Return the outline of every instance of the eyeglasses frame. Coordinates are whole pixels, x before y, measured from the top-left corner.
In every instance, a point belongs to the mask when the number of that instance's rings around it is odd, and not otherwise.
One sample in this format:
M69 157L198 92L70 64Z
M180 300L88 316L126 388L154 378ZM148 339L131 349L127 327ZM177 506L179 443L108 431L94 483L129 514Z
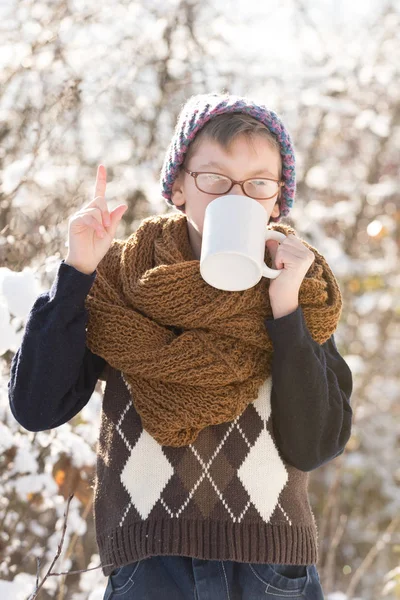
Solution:
M201 174L212 174L219 175L228 179L232 182L231 187L225 192L222 195L226 194L233 188L235 184L239 184L244 194L248 197L258 200L264 200L271 199L278 195L280 196L281 188L285 186L284 181L278 179L261 177L257 178L255 177L251 177L241 181L234 180L228 176L220 173L211 172L207 171L199 172L194 172L189 170L184 166L181 167L185 172L193 177L195 181L195 184L198 190L209 195L219 195L211 192L206 192L200 189L197 183L197 176ZM272 196L263 198L255 198L246 193L244 189L244 183L245 183L254 179L264 179L278 183L279 187L277 193Z

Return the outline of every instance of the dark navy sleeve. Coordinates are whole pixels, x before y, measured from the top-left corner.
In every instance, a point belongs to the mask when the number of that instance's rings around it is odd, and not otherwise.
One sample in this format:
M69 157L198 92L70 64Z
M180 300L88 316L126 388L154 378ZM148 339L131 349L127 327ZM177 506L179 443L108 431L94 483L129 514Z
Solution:
M95 279L96 271L89 275L85 274L66 264L63 259L60 264L57 274L50 290L38 296L28 316L21 344L12 360L8 388L9 403L12 414L19 424L29 431L41 431L56 427L66 422L76 415L88 402L94 390L97 381L108 364L103 358L91 352L86 345L86 328L88 316L85 306L85 299Z
M333 334L322 346L313 339L307 327L301 306L293 312L279 319L266 319L266 327L273 344L271 408L273 430L279 449L284 460L293 466L304 472L311 471L331 460L342 453L351 435L352 413L350 402L353 385L351 370L338 351Z

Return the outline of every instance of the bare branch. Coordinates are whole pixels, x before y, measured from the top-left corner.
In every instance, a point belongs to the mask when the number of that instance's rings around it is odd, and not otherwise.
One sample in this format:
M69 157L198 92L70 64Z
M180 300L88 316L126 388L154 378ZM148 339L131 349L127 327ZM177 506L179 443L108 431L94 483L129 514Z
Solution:
M360 581L368 570L372 565L378 555L389 542L393 533L400 525L400 516L397 516L392 519L384 532L379 537L375 544L370 550L354 574L346 591L346 596L351 600Z

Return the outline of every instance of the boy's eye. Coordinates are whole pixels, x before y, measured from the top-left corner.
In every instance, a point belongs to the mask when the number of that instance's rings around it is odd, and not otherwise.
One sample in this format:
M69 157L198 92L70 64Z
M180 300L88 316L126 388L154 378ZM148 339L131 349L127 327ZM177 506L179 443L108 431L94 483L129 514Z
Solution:
M257 187L264 186L265 186L269 183L265 180L261 179L257 180L258 179L254 179L250 181L250 183Z
M210 183L214 182L225 181L226 179L226 177L216 174L210 174L212 173L203 175Z

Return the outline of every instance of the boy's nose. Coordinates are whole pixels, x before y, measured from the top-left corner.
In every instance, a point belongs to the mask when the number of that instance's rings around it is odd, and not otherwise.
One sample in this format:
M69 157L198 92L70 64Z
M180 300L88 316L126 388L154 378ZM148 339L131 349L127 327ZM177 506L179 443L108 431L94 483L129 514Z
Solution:
M245 196L245 195L240 184L236 184L236 182L230 191L229 190L229 195L241 195Z

